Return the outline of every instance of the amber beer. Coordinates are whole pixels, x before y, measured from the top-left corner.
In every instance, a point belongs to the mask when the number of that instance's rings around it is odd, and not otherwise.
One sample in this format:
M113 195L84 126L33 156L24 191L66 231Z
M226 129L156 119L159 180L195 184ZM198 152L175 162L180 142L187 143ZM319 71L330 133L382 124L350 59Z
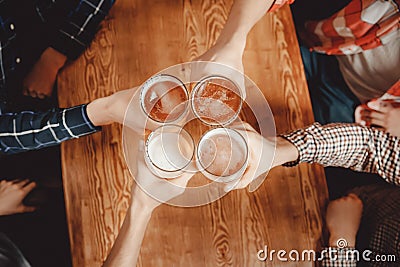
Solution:
M141 95L141 104L144 111L148 117L157 122L162 123L169 123L177 121L184 116L188 108L188 92L184 84L177 78L173 76L165 74L159 74L146 81L142 88Z
M241 92L238 86L233 81L221 76L210 76L200 81L193 90L192 95L192 106L193 112L200 120L209 125L220 125L224 126L229 124L235 120L239 114L242 106L242 101Z
M243 174L247 166L248 156L248 150L247 143L241 134L233 129L225 128L216 128L205 133L198 144L197 153L197 161L198 169L208 178L214 181L223 182L229 182L240 178Z

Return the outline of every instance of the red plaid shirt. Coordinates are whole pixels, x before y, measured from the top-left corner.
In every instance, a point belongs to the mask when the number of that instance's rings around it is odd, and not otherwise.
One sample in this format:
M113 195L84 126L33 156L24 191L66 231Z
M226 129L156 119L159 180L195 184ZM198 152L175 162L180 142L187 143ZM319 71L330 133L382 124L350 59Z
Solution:
M361 52L364 50L372 49L386 43L395 38L399 30L400 14L399 12L400 0L388 0L384 1L374 0L353 0L345 7L329 18L318 21L308 21L305 26L306 31L301 35L311 48L319 52L332 55L353 54ZM277 0L271 8L270 11L277 9L286 3L292 3L294 0Z

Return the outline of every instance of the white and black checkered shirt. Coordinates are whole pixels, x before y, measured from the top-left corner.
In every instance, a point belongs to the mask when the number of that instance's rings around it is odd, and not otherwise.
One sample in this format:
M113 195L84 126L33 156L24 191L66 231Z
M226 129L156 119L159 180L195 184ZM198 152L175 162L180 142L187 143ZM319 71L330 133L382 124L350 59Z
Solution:
M282 136L294 144L299 149L299 162L318 163L327 166L333 166L349 168L356 171L376 173L382 177L388 182L400 186L400 138L392 136L388 133L378 129L366 127L356 124L349 124L339 123L322 126L318 122L306 128L297 130L293 132Z
M357 265L358 259L356 256L356 249L354 248L345 248L327 247L329 248L324 248L323 252L322 266L327 267L356 267Z
M86 112L86 104L66 109L54 109L44 112L32 112L28 111L17 113L0 114L0 153L11 154L56 145L63 141L75 138L99 131L101 127L95 127L89 119Z

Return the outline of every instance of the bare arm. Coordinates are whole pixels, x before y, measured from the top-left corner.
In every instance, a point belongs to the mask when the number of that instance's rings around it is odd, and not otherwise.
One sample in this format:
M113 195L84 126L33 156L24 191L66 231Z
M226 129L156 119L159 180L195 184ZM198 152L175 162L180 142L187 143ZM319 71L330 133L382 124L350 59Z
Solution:
M230 14L222 31L214 46L204 54L198 58L198 60L207 61L214 61L231 66L241 71L243 71L242 57L246 43L246 39L248 34L252 28L263 16L270 8L274 2L274 0L236 0L232 6Z
M231 11L223 30L217 42L226 43L233 40L234 41L241 45L245 44L247 35L253 27L263 16L270 8L275 0L236 0L232 6Z
M143 240L146 229L151 217L151 214L154 208L150 205L146 204L144 193L135 191L132 195L132 203L128 210L123 224L109 256L103 266L104 267L118 266L121 267L128 266L130 267L135 266L139 255L141 244Z
M119 234L111 251L103 267L131 267L136 265L144 235L154 209L163 203L183 193L188 182L194 173L188 172L183 174L179 177L168 181L152 174L147 167L144 161L143 154L143 144L140 144L138 152L141 156L135 162L138 172L135 179L137 185L132 189L131 198L131 205L127 213ZM149 196L150 192L153 196ZM162 194L156 194L161 192Z

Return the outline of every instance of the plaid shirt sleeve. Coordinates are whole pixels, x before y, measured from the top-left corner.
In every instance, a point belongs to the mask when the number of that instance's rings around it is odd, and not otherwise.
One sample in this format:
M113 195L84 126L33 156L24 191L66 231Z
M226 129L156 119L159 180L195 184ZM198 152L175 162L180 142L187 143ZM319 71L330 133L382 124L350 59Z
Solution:
M77 58L90 44L96 33L102 20L103 20L108 13L114 3L114 0L84 0L74 1L68 0L70 5L68 14L65 19L56 30L55 36L51 44L51 46L71 59Z
M398 164L400 157L400 138L395 137L379 129L366 127L355 124L331 124L323 126L316 123L304 129L300 129L288 134L282 136L295 145L299 152L299 162L318 163L327 166L338 166L348 168L357 171L376 173L384 178L388 182L400 186L400 164Z
M46 112L34 112L26 111L19 113L9 113L0 115L0 152L7 154L13 154L29 150L33 150L50 146L56 145L64 141L99 131L102 127L95 127L89 119L86 112L86 105L81 105L75 107L64 109L55 108Z
M342 248L328 247L323 250L321 254L322 260L322 266L325 267L356 267L359 257L357 257L357 250L354 248Z

